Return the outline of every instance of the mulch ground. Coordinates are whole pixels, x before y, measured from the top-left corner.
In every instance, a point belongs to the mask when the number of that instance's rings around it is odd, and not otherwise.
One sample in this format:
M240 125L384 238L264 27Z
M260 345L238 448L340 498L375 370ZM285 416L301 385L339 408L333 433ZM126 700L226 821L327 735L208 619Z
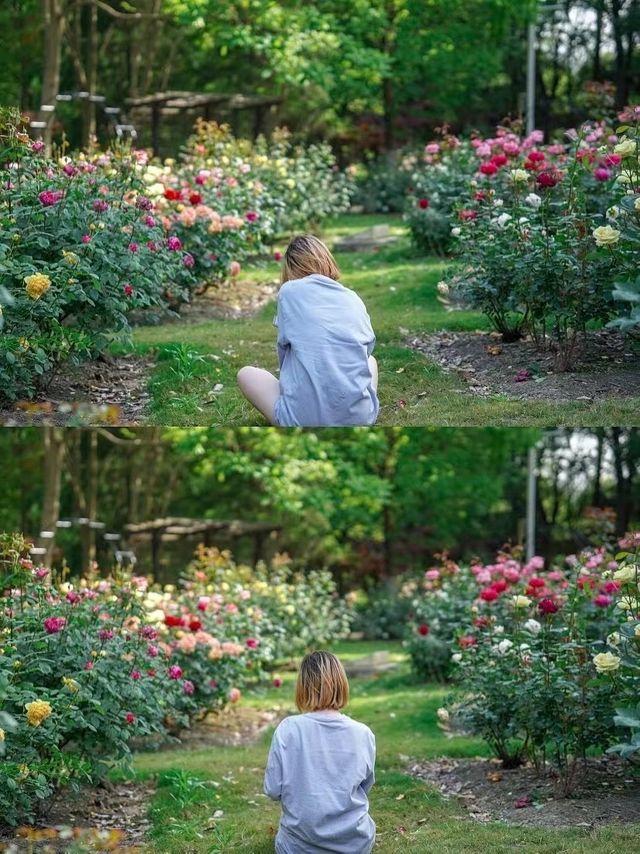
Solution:
M33 401L24 401L0 409L0 426L43 425L62 426L103 425L135 426L144 422L150 400L147 386L154 362L152 357L128 356L107 357L75 367L65 367L57 375L47 389ZM278 282L273 280L258 282L234 280L231 284L209 289L206 293L196 297L192 303L181 307L180 314L163 312L160 316L151 310L132 316L132 322L142 324L199 323L214 319L240 318L253 316L276 295Z
M499 761L480 759L464 760L438 759L413 765L409 769L409 773L435 786L447 798L454 799L465 808L469 819L482 822L498 820L519 826L590 827L614 823L640 823L640 767L630 765L613 756L589 760L571 797L559 797L557 793L557 780L551 774L543 778L537 777L532 767L504 770Z
M580 347L573 372L559 372L555 370L556 355L551 351L539 352L531 340L527 339L512 343L504 343L499 335L484 332L466 333L441 332L411 339L408 343L410 347L426 355L446 371L455 372L465 380L470 393L480 396L499 395L518 400L589 401L605 398L635 397L640 395L640 343L613 330L590 332Z
M113 850L135 854L142 851L145 837L150 827L148 808L155 789L153 781L128 781L120 783L108 783L103 787L82 790L77 794L62 791L49 802L31 840L22 838L9 829L4 834L0 825L0 851L21 853L34 851L40 854L61 854L69 849L72 833L79 838L82 850L93 851ZM137 743L136 749L171 750L196 750L214 746L241 746L255 743L269 727L277 725L289 712L279 706L269 710L233 706L218 713L212 713L189 729L183 731L173 740L156 745L149 741ZM99 833L104 837L104 843L100 842ZM116 838L109 837L112 832Z
M0 424L7 426L31 425L76 426L87 424L136 425L144 419L150 397L146 387L153 364L152 359L136 355L118 357L102 359L75 367L67 367L60 371L46 391L34 400L21 402L10 408L0 409Z
M67 791L59 792L47 805L47 810L36 828L25 829L17 835L10 831L3 833L0 828L0 849L8 852L38 852L42 854L60 854L69 850L74 839L82 851L98 851L141 852L145 837L150 827L150 822L147 816L149 803L154 791L153 782L119 782L94 789L83 788L78 794Z

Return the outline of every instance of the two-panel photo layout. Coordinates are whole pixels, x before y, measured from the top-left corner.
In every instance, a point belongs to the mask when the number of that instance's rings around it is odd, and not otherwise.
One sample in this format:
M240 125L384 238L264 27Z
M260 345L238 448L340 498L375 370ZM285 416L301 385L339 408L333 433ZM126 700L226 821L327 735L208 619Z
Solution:
M615 854L640 850L640 0L4 0L0 5L0 851L10 854L125 852L132 854L510 854Z

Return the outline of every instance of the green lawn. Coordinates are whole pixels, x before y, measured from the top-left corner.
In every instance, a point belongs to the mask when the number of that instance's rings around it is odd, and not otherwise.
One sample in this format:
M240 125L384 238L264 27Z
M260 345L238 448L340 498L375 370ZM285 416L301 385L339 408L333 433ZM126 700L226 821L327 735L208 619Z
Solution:
M603 854L635 849L639 827L602 829L548 830L509 827L496 823L480 825L466 820L459 807L442 799L435 790L404 773L409 760L445 755L459 758L485 753L481 742L470 738L447 739L436 726L436 709L441 705L447 689L412 684L399 645L392 651L401 668L380 679L351 679L352 695L348 713L370 725L376 734L378 750L377 781L371 793L371 809L379 834L376 852L391 854L398 852L461 854L489 850L496 854L515 850L540 854L567 852ZM271 732L256 745L141 754L135 762L138 777L156 776L159 785L151 807L152 829L148 850L154 854L210 854L233 851L260 854L274 851L273 840L280 809L261 794L263 773ZM293 710L292 698L293 674L284 674L284 687L251 694L243 702L266 708L282 707ZM344 659L356 657L380 648L391 648L389 643L343 643L334 650Z
M423 356L402 346L408 335L443 329L464 331L489 328L483 316L472 311L447 312L437 299L437 286L446 265L440 260L420 258L409 246L401 220L378 215L346 215L329 222L324 235L330 244L334 238L382 222L391 222L400 242L377 253L345 253L337 255L347 285L357 290L367 304L378 339L376 354L380 368L380 392L381 408L379 425L534 425L603 426L638 423L640 399L583 401L559 403L521 402L500 397L480 398L467 393L462 379L446 373ZM158 362L151 381L152 400L150 422L180 426L217 424L232 425L255 425L265 423L239 393L235 379L237 371L243 364L255 364L273 371L277 368L275 351L274 304L267 305L255 318L216 320L195 324L172 324L136 329L134 340L137 352L156 352ZM280 266L274 262L253 268L243 274L258 281L277 278ZM216 385L223 386L217 394L210 394Z

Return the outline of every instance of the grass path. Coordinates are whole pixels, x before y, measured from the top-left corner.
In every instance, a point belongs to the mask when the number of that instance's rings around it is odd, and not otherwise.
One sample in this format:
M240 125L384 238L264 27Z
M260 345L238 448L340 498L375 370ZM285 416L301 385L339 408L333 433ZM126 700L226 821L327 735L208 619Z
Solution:
M356 657L380 648L391 649L401 668L380 679L351 679L352 697L347 712L371 726L376 735L378 748L377 781L371 793L371 811L378 828L376 853L473 854L489 850L494 854L518 851L527 854L616 854L637 849L638 827L564 830L507 827L498 823L479 824L466 820L458 806L444 800L435 790L404 773L409 761L441 756L462 757L485 753L482 744L474 738L447 739L436 726L436 712L446 694L446 688L414 685L410 680L402 651L396 643L346 643L334 649L344 659ZM139 755L135 763L138 777L156 776L159 784L151 809L153 825L149 849L152 854L215 854L219 852L272 853L280 808L262 796L262 779L270 738L270 732L254 746L159 752ZM283 688L255 692L242 701L262 709L280 705L293 711L292 698L293 674L285 674Z
M344 253L337 255L347 285L356 289L366 302L377 336L376 354L380 367L381 425L532 425L603 426L638 423L640 399L581 401L560 403L522 402L499 397L481 398L468 394L461 379L443 372L438 366L402 345L408 335L440 330L465 331L488 328L483 315L469 311L448 313L437 300L437 286L446 265L441 261L419 257L410 249L401 220L377 215L345 215L328 223L324 236L330 243L336 238L380 222L389 222L401 241L376 253ZM241 396L234 381L239 366L253 364L276 370L274 308L271 302L253 318L217 320L191 324L173 324L137 329L133 341L137 352L155 352L158 362L151 380L152 401L150 422L180 426L220 424L225 425L255 425L265 423ZM244 276L258 281L277 278L280 266L274 262L250 269ZM213 387L222 385L220 392L211 396Z

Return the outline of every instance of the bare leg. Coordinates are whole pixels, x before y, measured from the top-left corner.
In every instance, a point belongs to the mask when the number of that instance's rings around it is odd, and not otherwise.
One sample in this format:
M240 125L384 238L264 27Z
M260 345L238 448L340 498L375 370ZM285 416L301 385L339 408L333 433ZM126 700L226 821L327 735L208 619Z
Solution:
M280 384L277 378L264 369L250 366L245 366L239 370L237 378L240 389L244 395L254 407L258 409L270 423L274 425L274 406L280 395Z
M372 384L375 391L377 391L378 385L378 366L377 361L374 356L369 356L368 360L371 373L372 377Z

